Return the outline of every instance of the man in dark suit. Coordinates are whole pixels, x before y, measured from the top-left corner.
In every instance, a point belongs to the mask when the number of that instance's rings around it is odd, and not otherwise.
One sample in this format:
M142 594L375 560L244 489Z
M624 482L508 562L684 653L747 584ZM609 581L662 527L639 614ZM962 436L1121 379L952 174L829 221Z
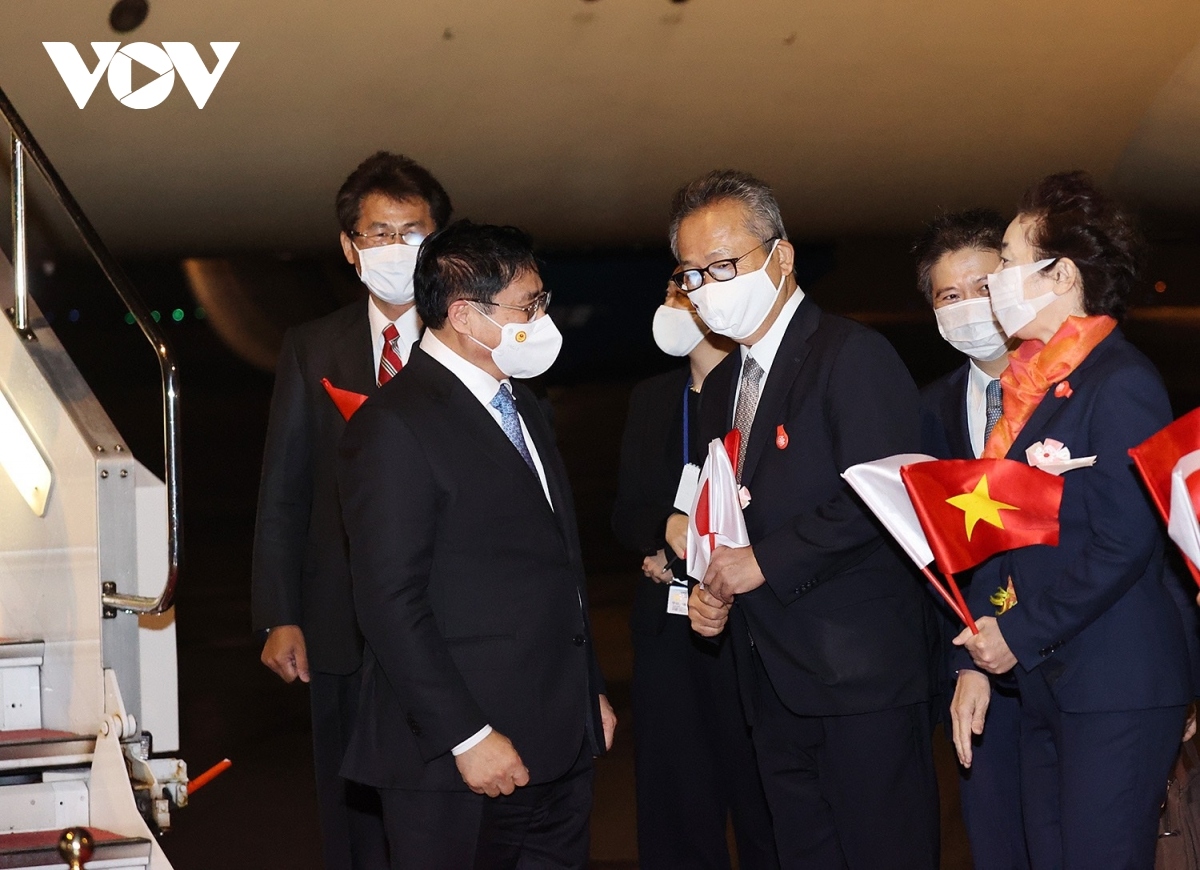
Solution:
M338 482L349 546L356 610L365 640L363 684L358 717L342 771L348 778L380 788L392 868L585 867L587 862L593 756L607 750L615 724L592 648L584 575L570 488L549 427L531 391L513 376L537 377L555 360L562 338L545 312L549 294L544 292L528 237L514 228L480 226L461 221L432 236L421 249L415 279L417 308L427 329L408 366L365 404L348 424L339 450Z
M795 284L793 255L773 195L764 183L742 173L716 171L682 188L675 198L670 236L680 267L672 279L687 292L707 325L742 345L709 375L701 404L702 430L707 441L739 428L743 444L736 468L749 500L744 512L751 546L716 549L704 579L690 600L693 627L712 636L728 625L783 867L932 870L939 862L938 804L931 746L930 660L933 620L927 593L839 475L850 465L919 449L919 395L905 367L886 340L860 325L822 312Z
M379 151L356 168L338 191L337 208L343 252L368 287L369 297L286 333L280 352L266 442L255 535L252 577L253 628L268 633L261 660L284 680L309 682L319 814L326 869L375 868L387 862L377 796L340 778L339 770L353 723L360 681L361 641L354 614L347 557L334 471L337 445L346 421L322 383L367 396L404 365L421 329L411 292L413 262L421 240L447 221L452 207L444 190L427 170L405 157Z
M919 288L935 312L941 336L968 357L963 365L925 387L921 392L923 451L940 459L978 459L991 429L1003 413L999 378L1008 365L1007 352L1020 342L1010 341L995 321L988 296L987 276L1000 268L1000 246L1007 224L1000 215L985 208L941 215L932 220L914 247ZM976 870L1021 870L1029 867L1021 807L1019 751L1020 709L1015 683L1011 676L994 677L968 666L959 670L952 662L950 639L963 628L959 619L943 607L941 676L944 687L942 697L960 760L960 804Z

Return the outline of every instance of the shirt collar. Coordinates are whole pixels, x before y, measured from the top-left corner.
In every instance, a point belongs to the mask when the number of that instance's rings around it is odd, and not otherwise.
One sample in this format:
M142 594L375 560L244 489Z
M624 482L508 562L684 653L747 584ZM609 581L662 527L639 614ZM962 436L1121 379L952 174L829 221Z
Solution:
M457 377L483 405L488 406L496 395L502 384L509 384L511 389L510 381L506 378L500 381L463 357L439 340L432 330L426 330L420 341L421 349Z
M378 307L373 296L368 296L368 314L370 327L373 339L382 345L382 332L390 324L396 325L399 336L399 346L405 350L403 356L407 356L408 349L420 338L420 321L415 305L411 306L407 311L394 321L388 319Z
M771 327L761 339L750 347L742 346L742 356L743 362L747 355L752 356L764 371L764 376L769 372L790 322L804 297L804 292L797 286L792 295L785 303Z
M982 370L974 359L971 359L969 365L969 381L972 389L978 391L979 394L985 394L989 384L994 378Z

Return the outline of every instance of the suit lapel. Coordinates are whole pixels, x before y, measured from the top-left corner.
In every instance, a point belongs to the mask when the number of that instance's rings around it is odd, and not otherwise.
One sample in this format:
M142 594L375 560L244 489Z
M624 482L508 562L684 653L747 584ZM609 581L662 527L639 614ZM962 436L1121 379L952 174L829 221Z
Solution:
M492 415L454 374L431 358L418 346L413 349L408 366L417 365L416 371L430 378L435 389L446 404L446 411L460 417L465 435L498 465L515 479L517 487L533 497L549 514L551 509L536 473L532 472ZM532 414L525 414L527 428L530 428L529 417L540 412L534 408ZM544 456L539 445L539 457Z
M816 326L820 313L809 299L804 298L788 326L774 360L756 411L743 466L742 481L747 482L752 479L754 471L766 445L773 442L775 434L772 421L781 419L794 382L810 350L808 340Z
M565 469L562 465L553 436L532 392L522 384L514 382L514 392L517 398L517 408L525 424L543 467L556 519L565 541L569 541L568 527L573 511L568 493ZM532 474L535 482L540 490L540 481ZM546 498L543 492L542 501Z
M327 376L334 386L369 396L377 389L371 333L367 308L365 304L357 304L353 315L342 330L334 336L335 345L331 350L332 370Z
M970 362L956 370L951 380L946 394L943 398L944 405L942 409L941 419L946 421L947 435L950 448L954 456L968 458L974 457L974 451L971 440L969 425L968 396L967 390L970 374Z

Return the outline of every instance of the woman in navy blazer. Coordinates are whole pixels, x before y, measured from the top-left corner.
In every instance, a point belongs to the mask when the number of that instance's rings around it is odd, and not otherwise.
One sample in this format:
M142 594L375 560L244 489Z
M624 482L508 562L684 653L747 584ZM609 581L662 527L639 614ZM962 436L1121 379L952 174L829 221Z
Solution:
M1164 538L1126 452L1173 419L1166 391L1154 366L1126 340L1117 324L1135 287L1141 253L1131 221L1081 172L1047 177L1029 191L1005 235L1001 271L989 279L993 308L1006 332L1026 340L1002 379L1005 413L985 447L984 457L1026 461L1026 449L1050 438L1062 443L1073 458L1095 457L1095 465L1065 472L1058 547L1034 546L999 554L978 569L971 585L971 610L980 617L978 636L965 631L954 641L965 649L961 665L995 673L1014 672L1021 696L1020 766L1027 841L1033 868L1153 868L1159 810L1191 697L1188 657L1180 614L1164 584ZM998 616L987 599L1011 582L1018 603Z

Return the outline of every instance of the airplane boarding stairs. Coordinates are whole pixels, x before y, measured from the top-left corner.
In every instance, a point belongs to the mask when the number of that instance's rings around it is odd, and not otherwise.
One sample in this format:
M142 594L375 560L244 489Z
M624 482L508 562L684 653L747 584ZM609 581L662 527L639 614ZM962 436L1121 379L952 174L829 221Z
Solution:
M186 763L163 754L178 751L177 673L173 595L179 556L176 417L178 399L173 360L152 326L143 330L155 345L163 369L167 458L165 483L136 460L24 287L23 174L26 157L41 171L101 267L139 322L149 315L0 90L0 112L13 130L14 263L0 256L0 356L0 868L63 868L58 846L65 827L86 826L95 844L87 868L171 870L156 835L169 827L173 810L188 803Z

